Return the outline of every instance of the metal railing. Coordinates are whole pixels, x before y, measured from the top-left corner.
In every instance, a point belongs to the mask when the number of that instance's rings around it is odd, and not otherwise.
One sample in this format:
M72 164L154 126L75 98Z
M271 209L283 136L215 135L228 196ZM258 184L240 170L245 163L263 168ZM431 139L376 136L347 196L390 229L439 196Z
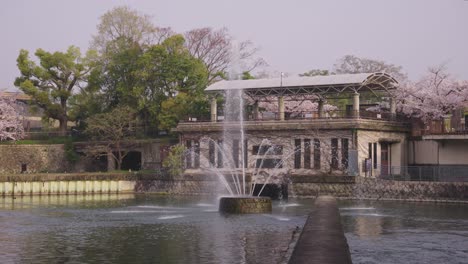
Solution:
M468 182L468 165L421 165L417 166L381 166L380 174L379 178L387 180L404 181L421 181L444 182Z
M325 119L353 119L358 117L362 119L380 120L405 121L404 117L399 115L388 113L380 113L365 111L360 111L359 114L352 112L354 111L338 110L331 111L323 111L320 116L319 111L286 111L284 114L284 120L302 120ZM256 116L252 113L247 114L243 117L245 121L269 121L280 120L280 116L279 112L259 112ZM208 114L204 116L190 116L186 117L183 121L188 122L209 122L212 120ZM224 115L220 114L217 117L217 122L221 122L225 121Z

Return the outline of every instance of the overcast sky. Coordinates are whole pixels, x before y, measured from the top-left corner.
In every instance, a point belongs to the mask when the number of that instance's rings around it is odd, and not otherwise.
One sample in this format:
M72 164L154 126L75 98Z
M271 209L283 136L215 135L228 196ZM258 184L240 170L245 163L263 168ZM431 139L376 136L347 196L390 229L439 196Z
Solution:
M96 33L96 27L102 14L116 6L127 5L139 11L153 16L154 23L159 26L170 27L179 33L198 27L227 27L237 40L251 40L261 48L260 55L268 62L270 71L280 71L296 74L315 68L330 69L337 59L347 54L382 60L402 66L411 79L416 79L422 75L429 66L445 63L452 74L459 79L468 79L468 0L345 0L339 1L297 0L283 1L269 0L166 0L103 1L91 0L5 0L0 2L0 34L1 38L0 61L0 88L14 90L13 81L19 74L15 61L21 48L26 49L33 53L38 47L50 51L65 51L69 45L75 45L81 48L83 52L88 48L92 35Z

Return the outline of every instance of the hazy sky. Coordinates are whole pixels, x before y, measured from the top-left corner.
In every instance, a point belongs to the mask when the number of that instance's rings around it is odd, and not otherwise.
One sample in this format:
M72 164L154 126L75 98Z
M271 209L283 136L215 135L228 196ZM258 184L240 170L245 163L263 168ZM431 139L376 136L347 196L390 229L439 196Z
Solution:
M87 49L92 36L95 32L100 16L115 6L127 5L139 11L153 16L154 23L159 26L171 27L178 32L183 32L193 28L209 26L217 28L226 26L237 40L251 40L261 48L260 54L270 65L268 70L298 73L314 68L330 69L337 59L348 54L383 60L403 67L411 79L416 79L422 75L429 66L445 63L452 74L459 79L468 79L468 0L351 0L334 1L302 0L279 1L273 0L167 0L122 0L118 1L78 0L5 0L0 2L0 34L1 38L0 61L0 88L14 89L13 82L19 73L15 62L20 49L28 49L32 55L38 47L50 51L65 51L69 45L79 46L83 52Z

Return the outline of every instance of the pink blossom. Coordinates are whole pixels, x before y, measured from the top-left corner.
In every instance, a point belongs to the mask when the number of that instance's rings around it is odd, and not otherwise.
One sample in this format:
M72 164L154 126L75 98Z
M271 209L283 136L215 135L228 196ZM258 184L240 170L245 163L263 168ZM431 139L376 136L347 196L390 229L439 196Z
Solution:
M14 106L14 100L12 99L0 98L0 141L12 140L15 141L24 138L24 130L21 118Z

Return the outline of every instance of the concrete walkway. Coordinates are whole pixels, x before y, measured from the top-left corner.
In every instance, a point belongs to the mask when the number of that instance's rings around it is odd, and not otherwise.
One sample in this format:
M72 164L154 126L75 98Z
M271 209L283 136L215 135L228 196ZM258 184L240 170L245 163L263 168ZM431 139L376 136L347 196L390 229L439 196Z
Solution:
M341 223L341 219L335 198L331 196L319 196L315 202L314 208L308 217L301 234L295 247L289 262L291 264L315 263L326 264L343 264L352 263L349 248L343 230Z

